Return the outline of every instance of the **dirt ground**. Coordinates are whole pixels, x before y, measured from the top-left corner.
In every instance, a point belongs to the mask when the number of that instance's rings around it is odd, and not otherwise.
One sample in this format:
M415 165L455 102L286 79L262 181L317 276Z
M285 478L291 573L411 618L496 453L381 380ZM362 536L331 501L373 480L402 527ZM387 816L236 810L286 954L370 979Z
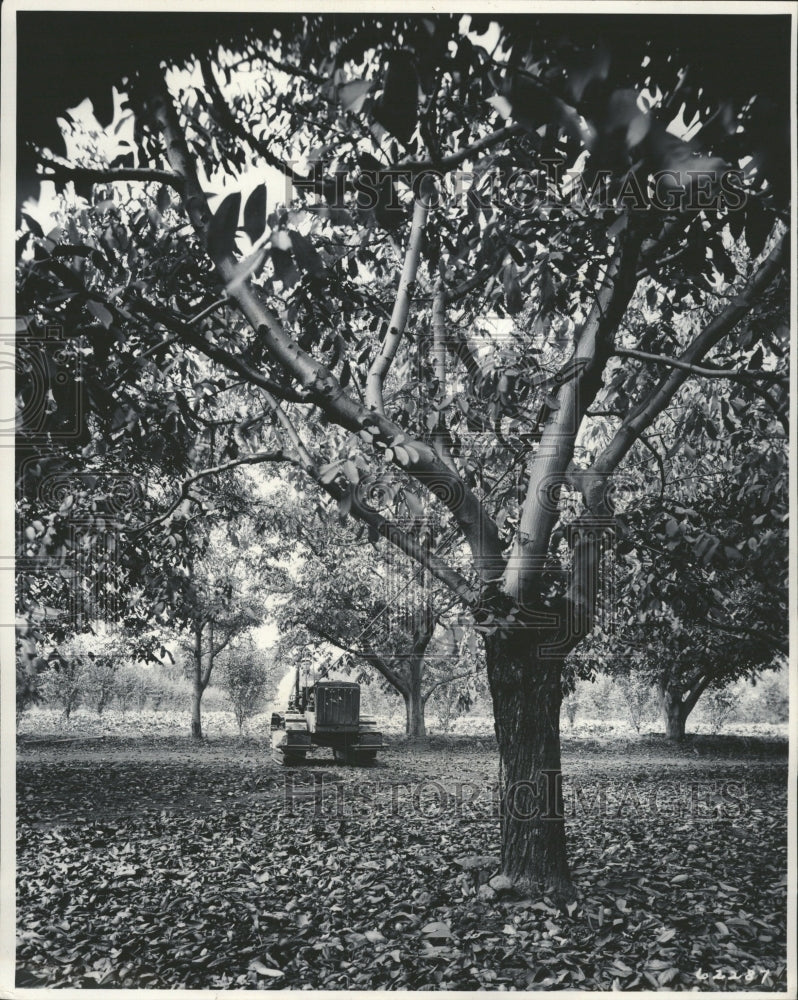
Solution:
M484 905L458 865L463 854L498 855L497 751L491 738L439 737L417 745L397 738L372 767L337 766L327 750L289 769L273 758L266 738L215 738L196 745L187 737L21 738L17 745L18 986L101 986L215 988L549 988L766 988L784 981L786 873L786 745L783 741L697 736L678 747L652 735L618 742L565 738L563 760L566 817L574 878L584 899L561 929L564 968L543 973L529 956L551 939L533 900L500 900ZM510 950L504 943L512 907L527 906ZM159 902L175 897L177 924L162 930ZM452 940L424 942L423 927L444 921ZM291 924L264 934L263 911ZM391 902L399 915L412 911L413 924L387 923ZM129 925L138 921L147 934L149 959Z

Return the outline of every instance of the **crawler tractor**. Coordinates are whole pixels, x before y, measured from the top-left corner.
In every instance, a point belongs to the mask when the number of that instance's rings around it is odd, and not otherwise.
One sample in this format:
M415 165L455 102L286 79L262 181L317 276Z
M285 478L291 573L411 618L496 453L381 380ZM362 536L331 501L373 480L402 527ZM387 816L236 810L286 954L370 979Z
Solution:
M375 721L360 716L360 685L354 682L334 681L319 681L314 684L300 686L300 670L297 666L295 688L285 713L273 713L271 721L272 743L275 752L281 754L285 765L303 763L308 752L320 747L330 747L337 762L354 764L367 764L373 762L379 750L385 747L382 735L375 727Z

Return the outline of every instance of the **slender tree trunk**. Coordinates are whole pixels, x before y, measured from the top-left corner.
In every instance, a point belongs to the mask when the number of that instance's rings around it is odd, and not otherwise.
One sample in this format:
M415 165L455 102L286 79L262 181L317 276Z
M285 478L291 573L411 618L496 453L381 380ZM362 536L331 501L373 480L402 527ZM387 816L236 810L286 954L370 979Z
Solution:
M203 689L198 679L195 674L192 694L191 711L191 735L194 740L202 740L203 736L201 721L201 701L203 693Z
M204 690L202 664L202 626L195 628L194 638L192 692L191 709L191 737L196 740L202 740L203 736L201 721L201 701Z
M487 671L493 703L495 726L502 768L501 811L502 849L502 871L522 890L536 895L547 894L561 902L573 899L575 894L567 859L562 787L559 722L562 697L561 684L562 657L542 658L535 633L521 629L487 636L485 641Z
M425 704L421 689L421 682L422 664L413 660L410 665L410 680L408 692L403 693L406 709L406 734L413 739L426 739Z
M686 720L689 713L678 692L668 687L661 688L663 718L665 725L666 735L669 740L679 742L683 740L685 736Z

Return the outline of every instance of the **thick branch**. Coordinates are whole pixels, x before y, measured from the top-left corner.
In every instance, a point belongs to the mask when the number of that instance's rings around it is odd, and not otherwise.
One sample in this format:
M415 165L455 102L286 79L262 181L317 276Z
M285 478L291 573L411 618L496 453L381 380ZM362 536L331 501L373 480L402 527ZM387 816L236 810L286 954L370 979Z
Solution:
M282 385L276 381L264 375L241 359L239 356L212 342L166 309L158 306L139 296L134 302L143 312L177 334L179 338L192 346L206 356L241 376L244 380L274 395L287 402L306 402L310 399L306 392Z
M319 407L331 421L348 430L364 434L388 447L402 445L401 449L394 452L398 464L440 498L452 513L472 551L477 570L485 579L494 576L502 557L498 530L478 499L454 472L442 463L431 446L416 440L408 441L402 429L379 413L353 400L343 389L332 373L288 336L277 317L266 307L249 281L238 280L236 263L231 253L216 252L214 263L223 281L235 284L234 290L228 289L245 317L261 333L270 356L298 381L308 393L308 399ZM163 133L171 167L185 179L184 203L195 231L206 246L210 211L168 93L160 79L153 81L157 93L150 103L151 111ZM455 590L463 598L464 579L456 574L459 582ZM408 545L402 551L419 550L420 546ZM450 586L453 577L447 578L437 577Z
M462 604L469 608L475 608L478 602L477 596L466 578L446 563L426 546L418 542L412 535L360 501L356 490L351 490L351 513L359 520L371 527L381 536L422 566L457 596ZM322 488L339 503L344 499L345 493L333 483L321 483Z
M682 705L687 714L692 711L700 697L704 692L713 680L714 674L710 672L704 675L696 682L690 686L690 690L682 700Z
M416 199L403 268L389 326L380 351L372 364L368 374L365 389L365 401L368 406L384 414L383 388L385 378L394 359L405 328L412 299L420 255L431 199L435 189L431 181L425 179Z
M635 288L634 274L639 248L639 237L628 231L624 243L611 260L590 312L577 335L574 353L567 366L575 375L562 383L557 391L556 408L551 410L546 420L538 449L532 461L517 533L505 575L505 587L510 596L525 603L535 596L528 589L541 568L547 555L551 533L558 517L557 497L573 455L575 440L583 417L600 386L602 373L612 349L615 332Z

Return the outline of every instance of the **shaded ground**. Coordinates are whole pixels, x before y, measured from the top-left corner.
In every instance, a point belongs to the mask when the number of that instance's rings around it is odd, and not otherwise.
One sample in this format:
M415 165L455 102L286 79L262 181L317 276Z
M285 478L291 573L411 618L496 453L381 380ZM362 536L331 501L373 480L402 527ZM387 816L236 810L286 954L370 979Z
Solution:
M271 759L264 740L217 739L195 748L187 738L173 737L21 740L18 747L18 986L237 988L448 988L785 989L786 825L786 744L705 736L677 748L654 736L621 743L565 739L564 772L571 858L582 899L568 915L539 900L478 898L474 878L456 863L464 854L498 855L496 748L490 739L436 739L424 747L396 743L372 769L341 768L323 754L303 767L286 769Z

